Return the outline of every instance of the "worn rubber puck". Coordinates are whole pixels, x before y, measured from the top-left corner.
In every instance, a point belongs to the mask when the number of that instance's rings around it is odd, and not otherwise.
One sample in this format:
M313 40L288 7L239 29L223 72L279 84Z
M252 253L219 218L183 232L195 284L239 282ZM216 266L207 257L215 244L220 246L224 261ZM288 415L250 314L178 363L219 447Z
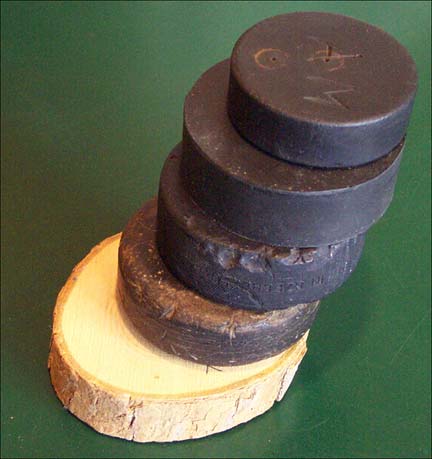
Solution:
M232 53L228 111L233 124L244 137L271 155L300 164L325 168L358 166L376 160L395 148L405 135L416 92L417 78L415 63L405 48L386 32L369 24L343 15L312 12L302 12L277 16L262 21L245 32L237 42Z
M159 256L155 241L156 214L157 206L156 199L152 199L143 206L140 211L133 216L123 231L119 249L118 293L124 312L141 335L160 349L185 359L208 365L223 366L240 365L254 362L278 354L300 339L312 325L320 302L301 304L287 309L263 313L259 313L234 308L208 300L187 287L169 272Z
M307 303L321 299L338 288L352 273L361 255L365 237L361 235L334 245L328 245L315 248L286 248L267 245L244 238L228 231L216 222L205 215L184 190L180 182L179 172L181 157L181 145L178 145L168 157L161 173L158 200L157 246L162 259L174 275L187 285L205 297L234 307L255 310L259 312L285 308L300 303Z
M312 247L337 243L363 233L384 214L392 198L404 142L399 143L393 151L384 157L367 165L354 168L336 169L319 169L294 164L274 158L263 153L239 135L230 122L226 112L226 97L229 75L229 61L223 61L210 69L199 79L186 98L184 112L183 154L181 168L181 176L184 187L194 200L206 213L228 229L245 237L268 244L292 247Z

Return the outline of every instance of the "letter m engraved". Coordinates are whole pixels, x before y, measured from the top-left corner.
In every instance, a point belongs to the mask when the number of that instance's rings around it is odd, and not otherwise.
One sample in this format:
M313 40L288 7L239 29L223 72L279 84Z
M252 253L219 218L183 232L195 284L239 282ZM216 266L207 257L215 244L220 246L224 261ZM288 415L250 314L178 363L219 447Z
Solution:
M311 102L326 105L338 106L347 110L349 110L349 106L337 97L338 94L353 92L354 88L350 85L340 83L333 80L321 77L315 76L308 76L307 79L312 80L327 82L335 84L339 86L344 86L340 89L335 89L323 91L322 95L314 96L304 96L303 99Z

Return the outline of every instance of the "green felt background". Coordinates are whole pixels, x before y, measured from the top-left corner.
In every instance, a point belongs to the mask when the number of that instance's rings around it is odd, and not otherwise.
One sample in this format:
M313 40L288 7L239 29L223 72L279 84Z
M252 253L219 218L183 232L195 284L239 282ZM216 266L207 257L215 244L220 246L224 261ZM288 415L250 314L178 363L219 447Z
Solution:
M2 457L142 457L430 457L430 101L430 2L90 2L17 3L1 2L2 221ZM169 444L136 444L98 434L63 409L53 392L46 367L53 307L57 294L74 265L100 240L121 230L133 212L157 191L158 176L167 153L181 138L183 98L201 73L214 63L228 56L237 37L248 27L267 16L297 10L318 10L348 14L384 28L407 47L419 66L419 89L393 203L384 218L369 231L363 257L356 272L343 287L325 300L309 339L309 351L285 399L270 411L247 424L206 439Z

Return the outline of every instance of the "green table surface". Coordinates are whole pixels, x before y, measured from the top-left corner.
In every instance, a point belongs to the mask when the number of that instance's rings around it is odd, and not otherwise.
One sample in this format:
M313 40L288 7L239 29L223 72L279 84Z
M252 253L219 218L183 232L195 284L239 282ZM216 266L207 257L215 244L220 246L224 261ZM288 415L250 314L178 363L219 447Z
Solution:
M430 298L430 2L93 2L1 3L2 313L2 457L143 457L430 457L430 391L431 387ZM159 173L169 150L181 139L183 99L199 75L216 62L228 57L236 39L247 27L268 16L298 10L315 10L344 13L384 28L408 48L418 65L419 88L393 203L383 219L369 231L364 254L355 273L343 287L322 302L322 307L310 335L308 352L284 400L263 415L232 430L203 439L169 444L139 444L100 435L62 408L51 386L46 366L55 298L74 265L99 241L121 230L134 211L157 191Z

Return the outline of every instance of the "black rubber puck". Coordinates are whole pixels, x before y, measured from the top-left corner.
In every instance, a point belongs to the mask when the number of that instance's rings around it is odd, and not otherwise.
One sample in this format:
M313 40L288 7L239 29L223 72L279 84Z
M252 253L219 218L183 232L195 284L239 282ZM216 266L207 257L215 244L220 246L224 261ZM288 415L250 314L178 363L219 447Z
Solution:
M162 350L188 360L208 365L225 366L249 364L278 354L300 339L312 325L318 309L318 302L297 305L287 309L263 313L241 310L213 302L202 297L179 281L170 273L160 258L155 243L156 209L156 200L154 199L145 204L139 212L133 216L123 231L119 249L119 268L117 288L123 311L140 335Z
M300 303L308 303L322 298L335 290L348 278L354 269L361 255L365 237L361 235L334 245L300 249L278 247L267 245L243 238L226 230L215 221L206 216L185 191L180 182L179 172L181 157L181 145L178 145L166 160L160 179L158 206L157 244L162 259L174 275L187 285L205 297L234 307L255 310L260 312L281 309Z
M233 124L244 137L271 155L300 164L328 168L357 166L376 160L395 148L405 135L416 91L417 79L415 64L408 51L391 36L378 28L350 17L330 13L303 12L272 17L257 24L245 32L236 43L232 55L228 111Z
M367 165L354 168L338 169L319 169L294 164L279 160L263 153L240 136L230 122L226 112L226 98L229 74L229 61L223 61L210 69L200 78L186 98L184 112L183 153L181 167L181 174L184 187L194 200L206 213L228 229L245 237L268 244L292 247L312 247L337 243L363 233L384 214L392 198L403 147L403 141L388 155Z

